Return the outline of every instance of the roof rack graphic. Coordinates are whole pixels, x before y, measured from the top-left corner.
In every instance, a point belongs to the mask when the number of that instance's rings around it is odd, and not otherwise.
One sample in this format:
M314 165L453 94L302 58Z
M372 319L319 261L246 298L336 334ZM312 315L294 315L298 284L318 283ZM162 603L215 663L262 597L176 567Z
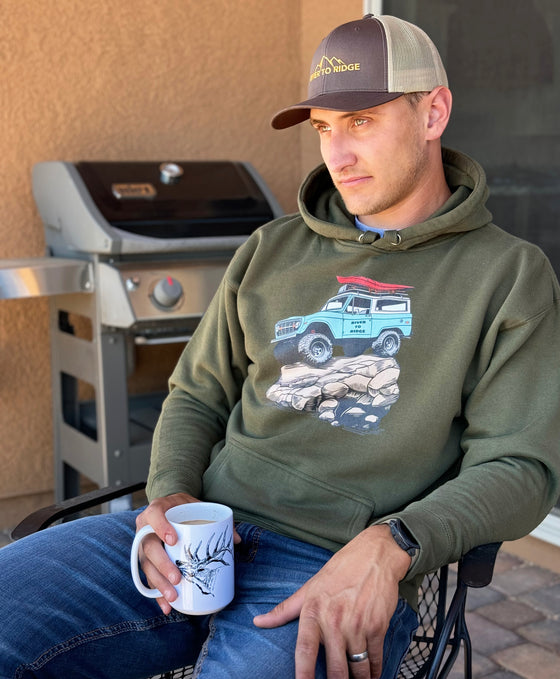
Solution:
M361 276L337 276L338 282L342 284L339 293L351 290L367 291L372 294L406 294L405 290L413 289L413 286L396 284L385 283L377 281Z

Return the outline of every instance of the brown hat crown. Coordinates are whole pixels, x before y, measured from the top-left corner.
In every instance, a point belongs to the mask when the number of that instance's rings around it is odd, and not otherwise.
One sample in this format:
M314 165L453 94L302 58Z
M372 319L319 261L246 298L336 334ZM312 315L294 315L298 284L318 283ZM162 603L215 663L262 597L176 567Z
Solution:
M281 110L272 118L272 126L277 129L286 128L308 119L310 109L314 108L344 111L357 111L380 105L409 92L430 91L439 85L448 86L446 73L437 49L425 32L415 25L395 17L367 15L362 19L346 23L334 29L320 44L313 57L308 84L308 98L304 101Z

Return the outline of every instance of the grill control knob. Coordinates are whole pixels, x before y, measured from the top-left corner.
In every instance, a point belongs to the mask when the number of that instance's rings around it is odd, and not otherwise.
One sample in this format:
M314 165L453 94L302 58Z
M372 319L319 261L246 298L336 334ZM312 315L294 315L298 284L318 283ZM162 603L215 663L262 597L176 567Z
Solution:
M183 290L180 282L170 276L166 276L166 277L158 281L155 286L152 295L156 305L168 309L176 305L180 299L183 293Z

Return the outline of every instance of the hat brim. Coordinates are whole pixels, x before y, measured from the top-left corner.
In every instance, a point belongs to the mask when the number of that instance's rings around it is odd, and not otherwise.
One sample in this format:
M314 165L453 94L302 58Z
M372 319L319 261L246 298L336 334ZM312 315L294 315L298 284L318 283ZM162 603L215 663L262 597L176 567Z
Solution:
M275 114L270 122L274 129L284 129L305 121L310 118L310 110L314 108L348 112L365 110L388 102L402 96L402 92L395 93L379 92L351 92L325 93L283 109Z

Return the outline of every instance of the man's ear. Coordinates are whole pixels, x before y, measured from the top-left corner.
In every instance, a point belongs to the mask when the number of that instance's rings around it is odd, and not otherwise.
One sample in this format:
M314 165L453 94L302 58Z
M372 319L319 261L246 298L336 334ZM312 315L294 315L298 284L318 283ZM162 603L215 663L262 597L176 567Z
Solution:
M426 135L426 140L435 140L441 137L449 121L452 107L452 95L449 89L443 86L439 86L433 90L426 96L425 101L428 108L428 117Z

